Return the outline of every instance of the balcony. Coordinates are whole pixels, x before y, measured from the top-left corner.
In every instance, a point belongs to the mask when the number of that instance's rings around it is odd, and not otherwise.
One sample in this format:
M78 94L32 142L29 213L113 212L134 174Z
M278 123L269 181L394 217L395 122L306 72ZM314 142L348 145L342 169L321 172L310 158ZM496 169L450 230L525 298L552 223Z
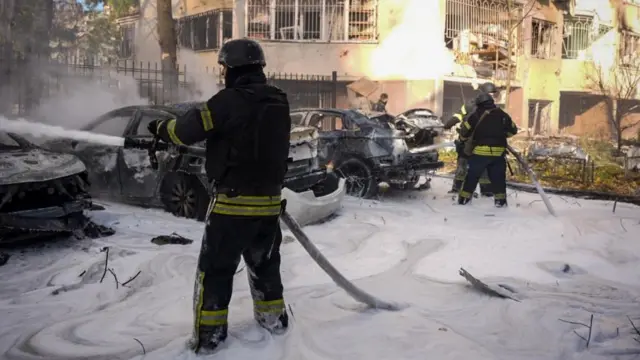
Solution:
M467 77L475 77L498 80L514 79L517 70L516 60L522 49L521 38L521 26L517 26L519 20L522 16L523 7L518 4L509 5L506 0L446 0L445 21L445 42L447 46L454 54L456 61L462 68L462 73L457 75Z

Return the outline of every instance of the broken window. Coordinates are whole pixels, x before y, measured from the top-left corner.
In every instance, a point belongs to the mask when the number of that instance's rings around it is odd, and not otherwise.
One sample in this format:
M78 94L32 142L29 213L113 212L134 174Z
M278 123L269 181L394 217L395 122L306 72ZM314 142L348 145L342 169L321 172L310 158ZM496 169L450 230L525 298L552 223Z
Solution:
M640 34L636 34L628 31L624 31L621 35L620 48L619 47L620 55L620 61L622 65L638 67L640 64Z
M531 38L531 55L536 58L543 59L550 59L552 56L553 37L555 28L555 24L551 22L539 19L532 19Z
M219 9L177 19L178 43L182 47L191 49L195 51L204 50L213 50L218 49L225 40L232 37L232 10L228 9L219 10Z
M522 15L522 6L513 2L511 6L511 12L507 0L446 0L445 17L445 31L444 36L446 46L453 51L457 63L473 66L479 76L485 77L506 78L506 69L510 61L513 73L515 69L515 58L520 48L521 27L517 25Z
M247 23L246 33L248 37L259 39L290 41L348 41L357 42L377 40L377 0L248 0Z
M594 16L572 16L565 15L563 26L563 39L562 58L567 59L586 59L591 56L585 51L590 48L592 44L613 28L605 24L599 24L598 21L594 21Z

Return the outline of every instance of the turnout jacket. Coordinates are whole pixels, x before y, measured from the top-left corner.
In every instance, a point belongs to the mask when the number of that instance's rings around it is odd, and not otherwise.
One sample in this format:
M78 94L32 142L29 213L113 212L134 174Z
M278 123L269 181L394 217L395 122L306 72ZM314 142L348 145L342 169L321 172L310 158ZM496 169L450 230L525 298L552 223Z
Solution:
M291 124L289 104L286 94L278 88L267 84L265 75L260 72L246 74L239 77L232 86L221 90L198 108L194 108L176 119L168 120L166 134L158 134L164 138L168 138L172 143L189 145L206 140L206 160L205 167L208 179L215 182L218 197L213 212L230 215L276 215L281 211L280 197L287 168ZM231 210L221 208L233 203L237 206ZM260 208L262 212L255 209Z
M503 156L506 150L507 143L507 139L513 136L518 132L518 128L507 113L494 104L477 106L476 110L466 119L462 123L459 130L461 140L466 141L473 136L472 140L474 145L473 154L485 156Z

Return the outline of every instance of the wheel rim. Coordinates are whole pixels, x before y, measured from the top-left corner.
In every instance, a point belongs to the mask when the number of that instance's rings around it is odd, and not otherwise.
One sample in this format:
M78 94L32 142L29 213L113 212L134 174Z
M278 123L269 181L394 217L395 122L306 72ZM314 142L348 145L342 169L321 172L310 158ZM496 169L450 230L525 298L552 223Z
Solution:
M188 186L184 180L183 180L176 183L172 188L170 200L172 204L176 215L189 218L192 217L195 211L195 207L196 203L195 198L195 193L193 189Z
M347 163L342 165L336 170L341 177L345 179L346 193L351 196L358 197L364 197L367 190L367 183L369 182L370 178L369 174L366 168L358 164L351 163Z

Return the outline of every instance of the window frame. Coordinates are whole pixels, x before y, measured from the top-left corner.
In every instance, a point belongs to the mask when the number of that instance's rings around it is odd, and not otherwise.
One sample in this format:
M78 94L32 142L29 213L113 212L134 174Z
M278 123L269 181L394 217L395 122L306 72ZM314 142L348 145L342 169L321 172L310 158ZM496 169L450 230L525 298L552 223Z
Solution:
M304 19L301 31L296 31L295 27L300 27L300 19L305 17L300 9L307 6L316 8L316 5L301 5L301 0L286 0L290 5L278 3L279 0L245 0L244 33L246 37L262 41L320 43L379 43L379 0L369 0L371 4L353 6L354 0L345 0L343 5L337 4L327 4L328 0L321 0L319 7L320 11L319 39L305 38ZM342 33L338 39L331 39L332 35L331 23L328 19L328 10L333 8L341 10L343 23L339 29ZM293 12L294 17L293 26L277 26L277 12ZM256 18L265 17L269 23L261 22L268 31L251 31L250 24L253 14ZM293 38L282 39L282 29L292 30ZM362 21L358 18L353 19L352 14L365 14L372 18ZM360 25L365 25L359 32L355 32L351 29ZM284 8L292 8L293 10L286 11L278 10ZM365 36L365 34L370 29L372 34ZM367 23L371 24L367 29ZM262 1L262 4L255 4ZM357 38L363 36L367 38Z
M176 25L178 45L183 48L187 48L196 51L214 51L219 49L225 41L232 38L233 34L233 9L223 8L221 9L216 9L176 19ZM204 22L204 28L196 29L198 22ZM198 34L204 35L204 39L199 38Z

